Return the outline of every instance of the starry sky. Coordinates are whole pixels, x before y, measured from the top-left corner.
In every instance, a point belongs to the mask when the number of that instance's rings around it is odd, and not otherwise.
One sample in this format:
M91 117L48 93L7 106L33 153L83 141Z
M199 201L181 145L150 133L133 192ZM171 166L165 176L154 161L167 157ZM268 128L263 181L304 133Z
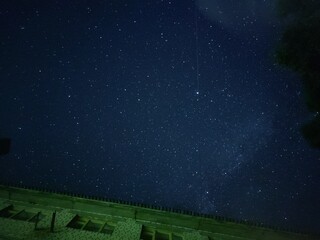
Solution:
M224 216L309 231L319 231L320 165L320 151L309 147L298 129L311 117L305 105L302 87L297 75L275 64L274 51L284 28L277 18L275 1L239 0L161 0L49 1L31 0L11 1L3 0L0 6L0 78L0 137L10 137L12 141L11 153L0 158L1 182L111 198Z

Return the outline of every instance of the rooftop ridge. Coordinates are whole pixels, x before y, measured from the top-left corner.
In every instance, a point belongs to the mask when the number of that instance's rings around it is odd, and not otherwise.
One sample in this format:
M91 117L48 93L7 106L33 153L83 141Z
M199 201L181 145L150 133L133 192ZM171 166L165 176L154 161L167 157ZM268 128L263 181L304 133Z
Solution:
M62 191L50 189L34 187L21 184L20 183L16 184L9 184L0 182L0 187L7 188L13 188L22 189L47 193L62 195L70 197L75 197L84 199L93 200L118 204L131 206L135 207L144 208L161 211L172 213L180 214L188 216L200 217L208 219L212 219L221 222L227 222L232 223L243 224L249 226L258 227L262 227L271 230L278 231L282 231L294 233L299 234L309 234L315 236L320 236L320 234L303 231L295 230L291 228L280 227L266 224L252 221L244 219L239 219L221 216L219 215L199 213L199 212L192 211L159 206L150 204L139 203L130 201L109 198L97 196L82 194L74 193L66 191Z

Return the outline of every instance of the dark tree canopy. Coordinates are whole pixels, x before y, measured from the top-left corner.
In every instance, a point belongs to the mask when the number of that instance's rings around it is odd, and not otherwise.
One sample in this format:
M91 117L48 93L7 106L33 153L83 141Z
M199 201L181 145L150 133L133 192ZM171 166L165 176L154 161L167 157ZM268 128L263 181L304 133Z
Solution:
M282 38L277 50L277 61L281 64L297 72L301 77L304 87L304 92L307 105L310 111L314 113L314 119L302 127L302 132L305 138L307 139L311 146L320 148L320 1L316 0L307 0L303 1L297 0L279 0L279 12L280 16L286 25Z
M0 155L4 155L9 153L11 144L11 139L7 138L1 138L0 141Z

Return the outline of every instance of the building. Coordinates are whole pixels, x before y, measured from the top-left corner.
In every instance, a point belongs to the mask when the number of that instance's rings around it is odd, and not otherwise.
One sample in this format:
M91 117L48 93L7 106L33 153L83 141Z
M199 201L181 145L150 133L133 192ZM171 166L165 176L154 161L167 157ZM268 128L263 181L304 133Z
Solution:
M84 239L111 240L254 240L316 240L320 237L269 228L243 222L232 221L217 217L179 211L154 208L141 205L83 197L22 188L12 187L0 185L0 239L73 239L80 240Z

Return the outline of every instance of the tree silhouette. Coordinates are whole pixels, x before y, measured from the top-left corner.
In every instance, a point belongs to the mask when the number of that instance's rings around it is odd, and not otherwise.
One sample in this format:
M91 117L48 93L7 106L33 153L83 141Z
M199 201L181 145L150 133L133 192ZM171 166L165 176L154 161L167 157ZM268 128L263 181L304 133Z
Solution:
M309 110L313 113L314 117L311 121L303 126L301 130L305 138L312 147L320 148L320 0L278 0L279 14L285 25L285 29L281 40L276 52L277 62L297 72L301 77L303 83L304 89L305 100Z
M9 153L10 150L11 140L10 138L1 138L0 141L0 155L4 155Z

